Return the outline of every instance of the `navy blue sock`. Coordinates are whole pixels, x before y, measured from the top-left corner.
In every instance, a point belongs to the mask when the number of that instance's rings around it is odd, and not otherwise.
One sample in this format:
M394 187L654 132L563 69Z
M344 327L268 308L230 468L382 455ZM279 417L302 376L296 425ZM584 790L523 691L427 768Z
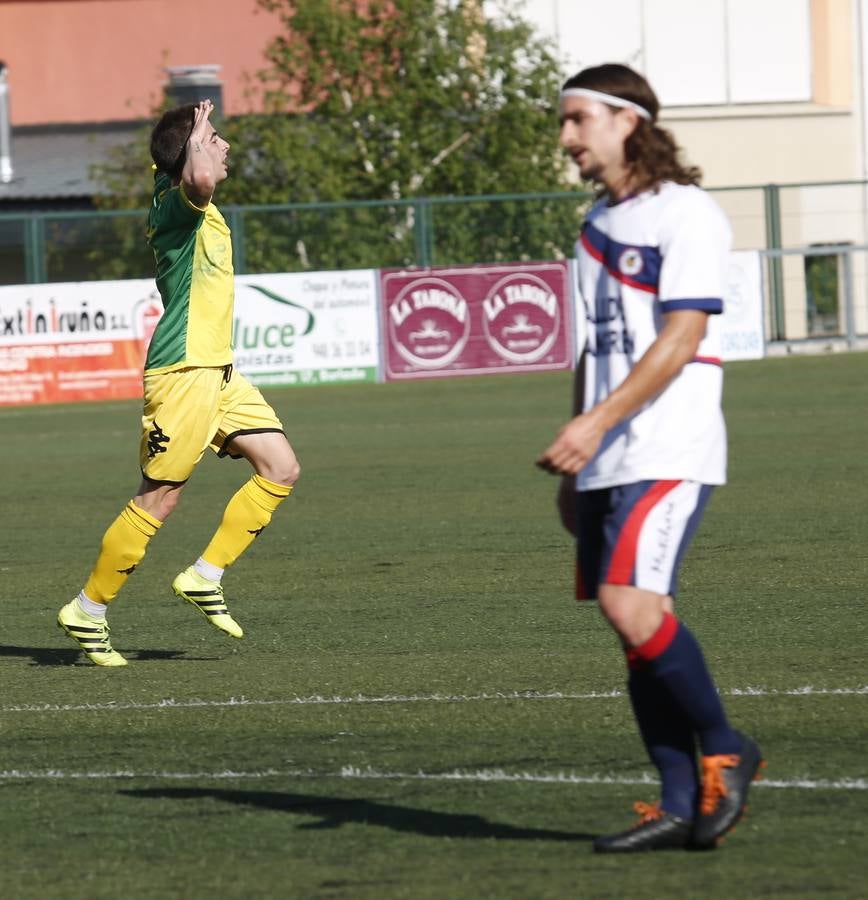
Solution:
M648 642L630 651L648 664L649 671L665 685L674 701L697 735L703 755L738 754L742 748L741 739L728 723L722 704L705 662L700 646L690 631L671 614L666 614L658 632Z
M660 774L662 786L660 806L664 811L688 820L694 818L699 781L694 734L691 727L663 684L646 667L630 669L628 685L633 711L648 755Z

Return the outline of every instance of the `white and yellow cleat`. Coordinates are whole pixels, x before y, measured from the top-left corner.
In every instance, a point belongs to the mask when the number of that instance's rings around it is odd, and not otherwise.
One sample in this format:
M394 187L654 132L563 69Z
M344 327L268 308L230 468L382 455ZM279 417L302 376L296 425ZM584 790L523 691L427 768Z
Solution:
M177 595L190 603L201 612L212 625L232 637L239 638L243 637L243 630L232 617L225 604L222 584L204 578L191 566L177 576L172 585L173 590Z
M93 664L105 667L122 667L128 664L126 659L112 648L109 636L109 628L105 620L96 619L86 613L80 607L76 598L60 609L57 620L58 625L78 646Z

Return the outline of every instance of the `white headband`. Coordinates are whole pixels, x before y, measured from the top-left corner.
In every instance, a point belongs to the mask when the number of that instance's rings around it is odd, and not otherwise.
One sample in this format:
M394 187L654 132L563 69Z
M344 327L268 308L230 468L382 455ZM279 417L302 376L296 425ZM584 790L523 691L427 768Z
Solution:
M632 109L644 119L651 121L652 117L651 113L643 107L629 100L613 95L589 89L581 88L569 88L561 91L561 97L585 97L591 99L597 100L608 105L613 106Z

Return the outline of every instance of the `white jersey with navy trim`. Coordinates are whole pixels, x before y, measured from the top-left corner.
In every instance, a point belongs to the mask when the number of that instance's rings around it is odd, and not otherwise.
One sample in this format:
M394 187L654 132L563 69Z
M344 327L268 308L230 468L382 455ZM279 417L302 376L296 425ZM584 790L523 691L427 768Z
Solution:
M697 187L666 182L656 192L648 191L611 205L601 200L590 210L577 245L577 287L587 315L584 411L588 410L619 386L658 336L668 311L699 310L709 313L707 331L696 356L659 396L607 433L596 455L577 477L578 490L589 490L648 480L683 479L708 484L724 484L726 477L726 431L721 407L722 375L717 315L723 311L723 295L732 233L725 216L709 195Z

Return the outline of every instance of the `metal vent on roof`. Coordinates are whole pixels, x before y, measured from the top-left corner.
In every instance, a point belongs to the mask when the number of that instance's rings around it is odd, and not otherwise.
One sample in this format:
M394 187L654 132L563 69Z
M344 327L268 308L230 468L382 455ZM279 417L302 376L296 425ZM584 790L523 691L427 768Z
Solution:
M195 104L205 99L209 99L214 103L216 116L222 116L222 83L219 76L221 65L172 66L166 69L169 79L165 86L166 95L174 105Z

